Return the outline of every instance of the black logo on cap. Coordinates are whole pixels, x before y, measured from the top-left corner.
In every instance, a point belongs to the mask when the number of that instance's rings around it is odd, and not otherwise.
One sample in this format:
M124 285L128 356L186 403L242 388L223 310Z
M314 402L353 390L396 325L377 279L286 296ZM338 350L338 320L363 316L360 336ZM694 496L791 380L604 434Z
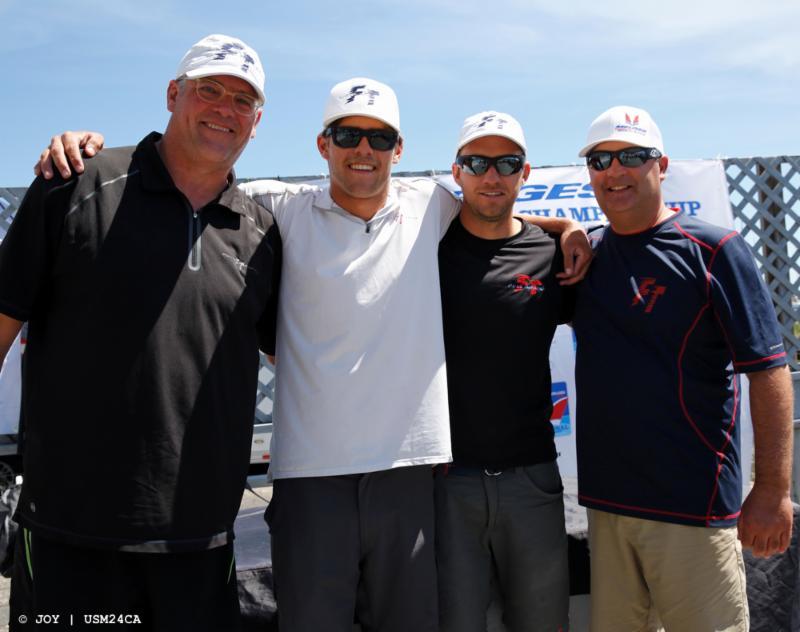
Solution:
M506 119L499 118L494 114L483 117L481 121L476 127L483 127L491 122L495 122L498 129L503 129L504 124L508 122Z
M361 85L355 85L350 89L346 103L350 103L354 101L356 97L363 95L367 95L368 97L367 105L373 105L376 97L381 93L377 90L371 89L366 90L366 83Z
M240 55L243 59L241 70L246 73L249 70L250 66L255 64L255 59L247 53L242 45L237 43L224 43L213 59L216 60L223 60L230 55Z

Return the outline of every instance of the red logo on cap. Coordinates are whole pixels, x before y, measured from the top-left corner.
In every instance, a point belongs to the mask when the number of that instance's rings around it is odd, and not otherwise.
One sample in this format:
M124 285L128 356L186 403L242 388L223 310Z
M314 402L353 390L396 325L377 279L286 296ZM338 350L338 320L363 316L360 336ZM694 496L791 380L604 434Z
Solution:
M637 115L634 116L633 119L626 113L625 116L626 123L630 125L638 125L639 121L639 116Z

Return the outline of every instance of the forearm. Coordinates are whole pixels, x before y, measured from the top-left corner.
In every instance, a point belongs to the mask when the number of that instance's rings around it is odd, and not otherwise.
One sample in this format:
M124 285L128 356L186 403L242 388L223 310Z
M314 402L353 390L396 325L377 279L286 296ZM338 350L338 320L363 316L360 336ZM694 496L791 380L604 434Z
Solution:
M787 366L783 366L749 374L751 415L753 424L755 455L755 484L761 487L769 488L780 494L789 493L791 482L791 470L793 454L793 393L790 373Z
M553 235L560 235L570 229L581 225L577 221L567 218L548 217L528 214L529 215L514 215L521 220L537 226L547 233Z
M0 365L1 367L9 350L22 326L22 322L9 317L4 314L0 313Z

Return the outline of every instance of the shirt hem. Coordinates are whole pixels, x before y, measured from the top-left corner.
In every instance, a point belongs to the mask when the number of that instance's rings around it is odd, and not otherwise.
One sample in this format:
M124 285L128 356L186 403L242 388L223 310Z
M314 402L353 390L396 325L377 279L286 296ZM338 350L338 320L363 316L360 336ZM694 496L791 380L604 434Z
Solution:
M354 465L350 465L322 468L295 470L281 470L274 467L274 463L270 465L271 479L318 477L357 474L362 474L404 467L423 465L436 465L452 462L452 455L447 454L396 460L389 463Z
M580 505L587 508L608 513L627 516L645 520L678 524L689 526L714 528L735 526L738 521L739 511L729 516L720 517L716 516L703 516L657 508L638 508L611 501L597 500L589 500L579 494L578 500Z

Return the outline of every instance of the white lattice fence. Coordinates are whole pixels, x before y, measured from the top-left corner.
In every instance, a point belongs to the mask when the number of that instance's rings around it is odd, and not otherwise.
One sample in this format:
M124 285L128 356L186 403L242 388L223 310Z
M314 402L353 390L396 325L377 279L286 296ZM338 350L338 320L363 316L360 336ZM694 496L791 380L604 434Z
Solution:
M733 158L724 160L729 189L729 193L737 228L751 246L772 296L781 326L792 370L800 371L800 239L800 156L780 156L741 159Z

